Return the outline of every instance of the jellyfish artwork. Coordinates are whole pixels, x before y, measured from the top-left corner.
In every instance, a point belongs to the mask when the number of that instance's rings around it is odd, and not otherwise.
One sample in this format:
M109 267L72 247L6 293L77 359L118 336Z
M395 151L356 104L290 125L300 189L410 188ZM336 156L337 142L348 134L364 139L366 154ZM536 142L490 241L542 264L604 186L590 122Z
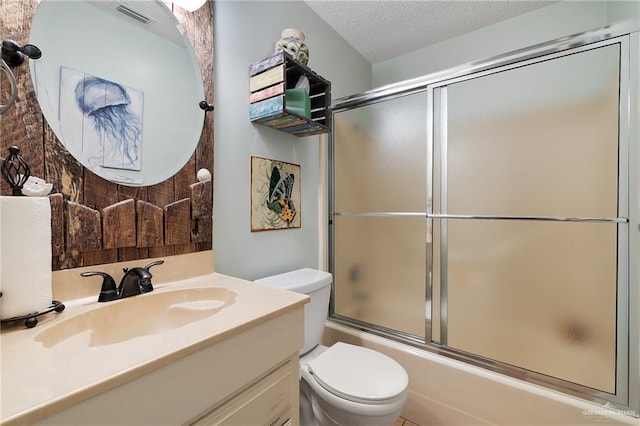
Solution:
M100 162L102 167L107 167L131 170L140 170L142 127L141 114L131 110L131 99L126 89L122 85L96 77L87 75L75 86L75 101L82 113L92 124L97 136L97 140L102 154Z

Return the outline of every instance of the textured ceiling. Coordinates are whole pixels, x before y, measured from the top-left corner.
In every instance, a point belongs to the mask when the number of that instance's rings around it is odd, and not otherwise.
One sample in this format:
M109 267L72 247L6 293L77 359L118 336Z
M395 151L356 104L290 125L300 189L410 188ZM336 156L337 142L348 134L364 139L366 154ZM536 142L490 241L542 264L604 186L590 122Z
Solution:
M486 0L424 0L420 1L404 0L305 0L312 9L365 58L372 64L377 63L480 28L555 3L555 1L521 0L516 1Z

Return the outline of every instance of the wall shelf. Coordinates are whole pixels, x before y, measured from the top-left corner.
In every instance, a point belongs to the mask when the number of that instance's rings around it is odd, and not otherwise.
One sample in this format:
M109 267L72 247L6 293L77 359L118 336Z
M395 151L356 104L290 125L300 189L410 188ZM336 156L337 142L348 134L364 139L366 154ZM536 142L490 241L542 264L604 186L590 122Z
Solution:
M327 133L331 131L331 121L329 115L329 108L331 100L331 83L313 71L305 65L294 59L284 51L280 51L250 66L250 102L249 113L250 121L301 137ZM309 81L310 87L310 117L306 117L287 108L287 101L286 90L293 89L301 76L305 75Z

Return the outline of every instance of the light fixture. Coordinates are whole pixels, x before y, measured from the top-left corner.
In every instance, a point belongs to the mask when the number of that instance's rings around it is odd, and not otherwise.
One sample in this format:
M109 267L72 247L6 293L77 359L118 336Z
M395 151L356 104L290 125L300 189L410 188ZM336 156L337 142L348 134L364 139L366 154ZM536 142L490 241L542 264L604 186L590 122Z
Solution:
M182 8L190 12L194 12L205 4L207 0L173 0L175 4L176 4Z

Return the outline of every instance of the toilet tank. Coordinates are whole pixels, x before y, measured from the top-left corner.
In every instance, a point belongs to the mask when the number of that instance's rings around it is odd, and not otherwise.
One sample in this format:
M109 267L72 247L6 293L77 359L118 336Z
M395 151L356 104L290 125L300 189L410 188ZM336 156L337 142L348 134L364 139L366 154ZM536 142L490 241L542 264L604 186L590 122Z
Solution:
M301 269L255 280L256 283L304 294L310 296L311 300L304 307L304 330L305 342L303 347L300 351L300 355L303 355L319 344L321 338L328 312L331 289L332 277L331 273L309 268Z

